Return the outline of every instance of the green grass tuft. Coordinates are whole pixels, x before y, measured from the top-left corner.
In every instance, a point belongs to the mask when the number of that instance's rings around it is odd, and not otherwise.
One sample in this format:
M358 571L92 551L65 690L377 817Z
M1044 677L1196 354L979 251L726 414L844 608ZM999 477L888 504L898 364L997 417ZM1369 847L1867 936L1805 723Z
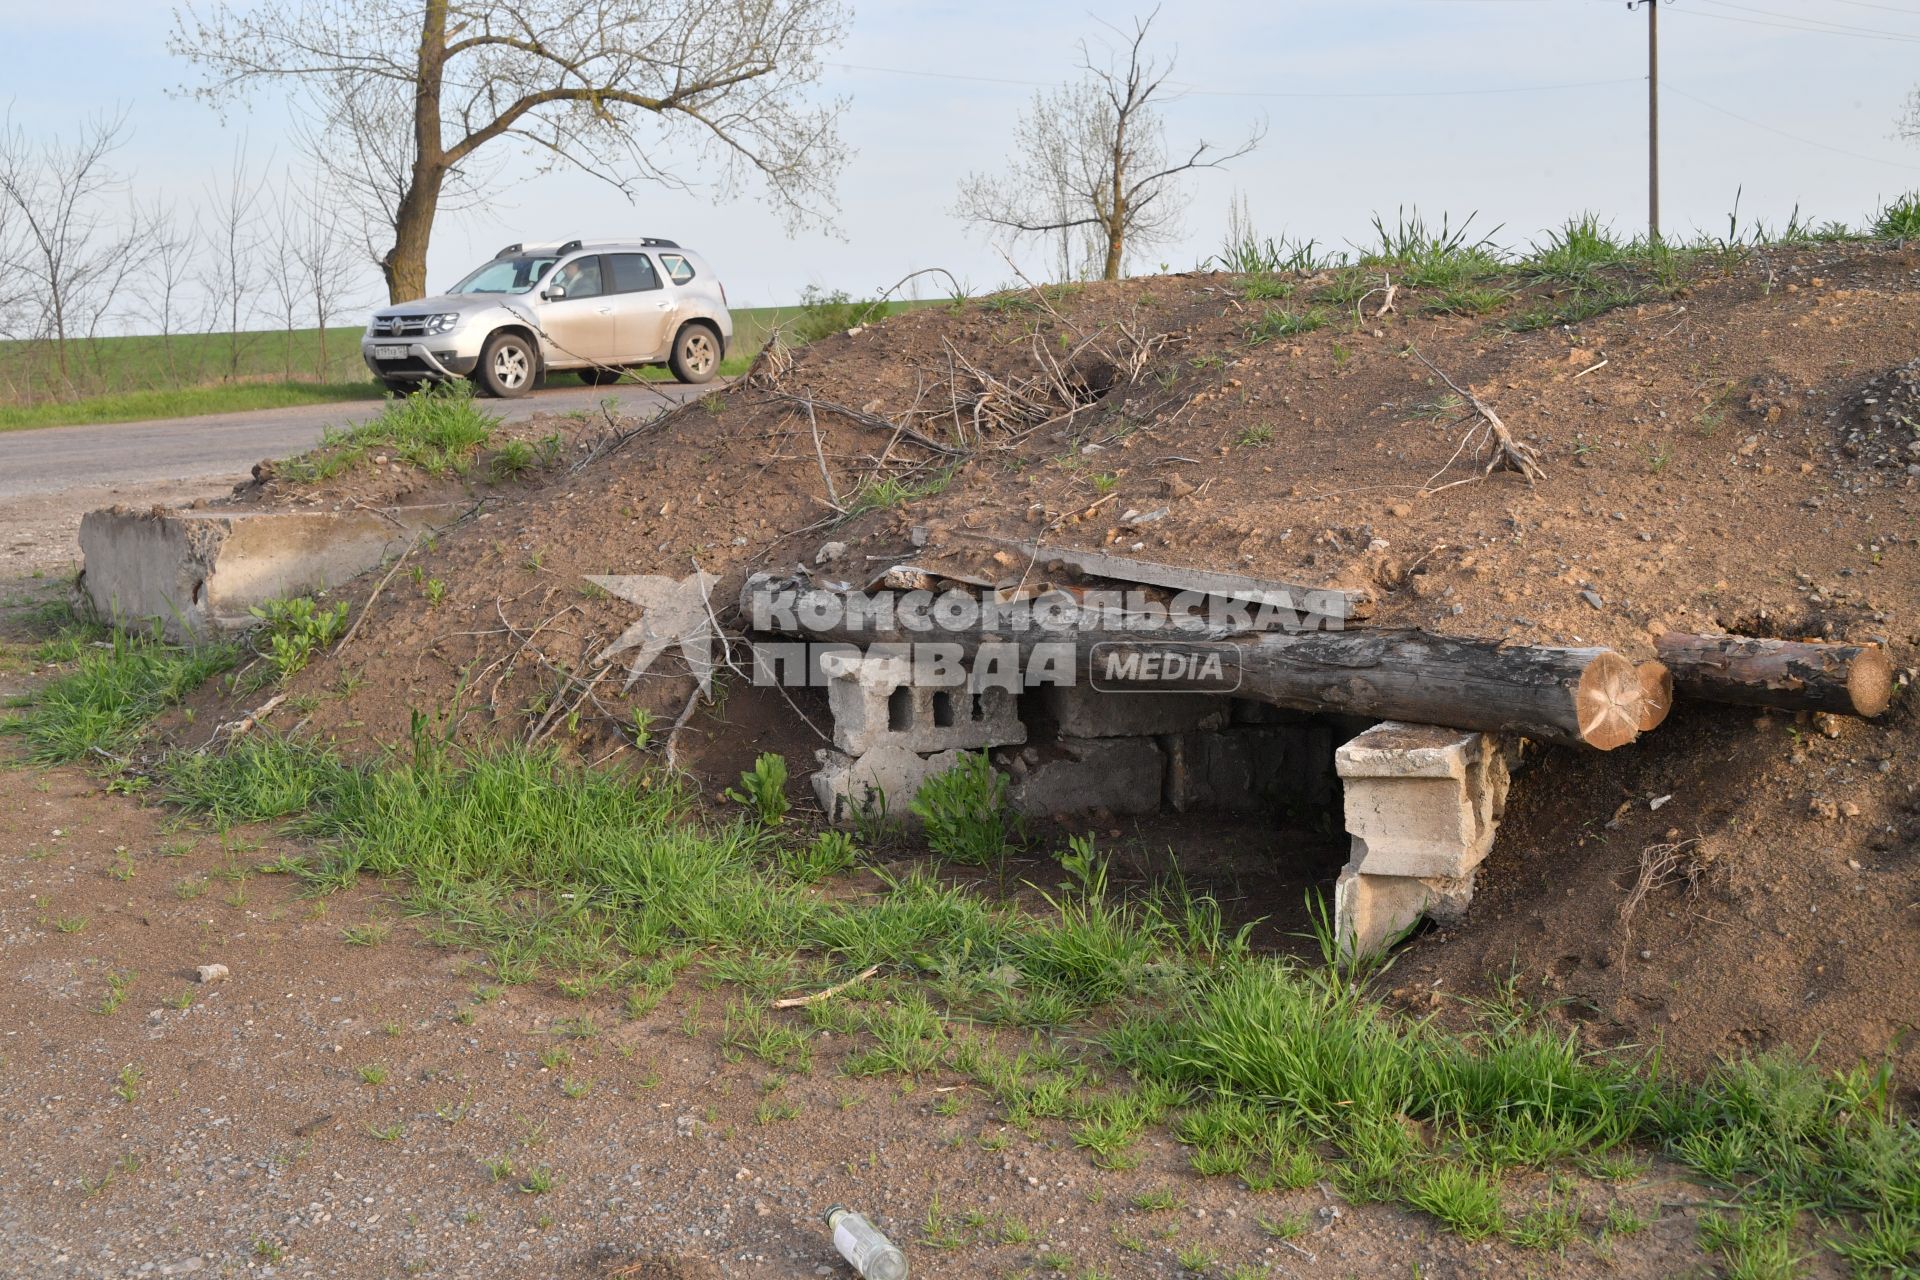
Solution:
M1883 206L1875 215L1872 226L1875 235L1885 238L1904 240L1920 238L1920 192L1909 192Z
M128 748L149 720L184 697L208 678L233 666L237 655L232 646L216 645L188 648L170 645L154 636L115 631L110 641L79 651L74 668L38 690L23 713L0 724L0 731L18 735L26 741L29 758L37 763L66 763L98 753L117 756Z
M279 473L299 483L318 483L344 473L378 452L407 461L434 475L464 474L499 422L499 417L478 407L471 384L461 381L429 387L405 396L390 398L382 414L364 423L341 431L328 430L317 449L279 464Z

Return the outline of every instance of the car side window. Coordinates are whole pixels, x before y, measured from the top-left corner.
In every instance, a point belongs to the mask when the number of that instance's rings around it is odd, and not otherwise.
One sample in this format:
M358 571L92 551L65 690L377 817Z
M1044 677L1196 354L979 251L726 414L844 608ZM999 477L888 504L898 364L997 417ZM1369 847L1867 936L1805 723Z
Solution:
M638 292L659 289L662 285L650 259L645 254L627 253L606 255L612 266L612 293Z
M563 266L555 277L553 283L564 288L566 298L573 299L599 296L606 292L603 286L601 258L595 255L577 258Z
M661 264L668 277L676 284L684 284L692 280L696 273L691 263L682 256L674 254L660 254Z

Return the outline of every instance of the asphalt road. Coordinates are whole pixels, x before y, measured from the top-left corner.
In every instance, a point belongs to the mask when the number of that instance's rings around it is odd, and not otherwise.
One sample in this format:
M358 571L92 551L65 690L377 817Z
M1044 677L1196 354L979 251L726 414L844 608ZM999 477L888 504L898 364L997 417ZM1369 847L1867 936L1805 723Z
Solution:
M318 443L325 428L359 422L381 412L381 401L363 401L129 423L67 426L0 432L0 501L48 497L68 491L111 488L124 492L139 486L195 483L211 489L247 478L255 462L298 454ZM605 387L566 385L570 380L517 400L482 402L509 419L595 407L609 394L621 401L625 413L633 416L696 397L712 388L667 383L633 384Z

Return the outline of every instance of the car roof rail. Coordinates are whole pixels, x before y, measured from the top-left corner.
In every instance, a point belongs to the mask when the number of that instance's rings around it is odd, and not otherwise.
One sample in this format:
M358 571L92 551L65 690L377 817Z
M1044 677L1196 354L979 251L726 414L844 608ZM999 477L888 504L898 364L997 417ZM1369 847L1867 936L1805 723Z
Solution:
M495 255L496 259L510 257L519 253L523 247L521 242L516 242L506 246L500 250Z
M557 253L563 255L572 252L581 248L583 244L582 239L576 238L565 242L559 246Z
M681 246L675 240L653 237L642 237L640 243L646 247L667 248L680 248Z

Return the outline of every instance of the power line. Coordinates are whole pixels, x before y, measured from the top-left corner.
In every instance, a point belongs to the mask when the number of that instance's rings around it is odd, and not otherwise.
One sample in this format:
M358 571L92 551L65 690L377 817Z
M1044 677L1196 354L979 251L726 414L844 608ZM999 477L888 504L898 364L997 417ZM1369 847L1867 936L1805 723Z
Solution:
M1751 18L1686 8L1673 8L1670 12L1703 18L1805 33L1824 34L1843 37L1915 43L1920 43L1920 37L1893 33L1869 35L1817 26L1809 26Z
M1296 99L1436 98L1514 94L1555 91L1640 83L1640 77L1621 78L1535 85L1420 91L1332 91L1234 90L1210 89L1170 82L1168 87L1185 96ZM1048 82L827 61L827 66L843 70L921 78L1036 88L1058 88L1059 82Z
M1725 0L1700 0L1713 6L1766 17L1783 19L1821 29L1830 29L1833 34L1849 34L1900 39L1911 39L1920 38L1911 32L1893 32L1882 29L1864 27L1796 14L1758 8Z
M1920 166L1913 165L1856 152L1814 139L1795 134L1739 114L1677 87L1669 80L1665 83L1668 91L1710 110L1766 132L1813 147L1851 158L1903 170L1920 172Z
M1887 4L1874 3L1869 0L1837 0L1837 2L1851 5L1857 7L1902 14L1911 17L1920 18L1920 11Z

